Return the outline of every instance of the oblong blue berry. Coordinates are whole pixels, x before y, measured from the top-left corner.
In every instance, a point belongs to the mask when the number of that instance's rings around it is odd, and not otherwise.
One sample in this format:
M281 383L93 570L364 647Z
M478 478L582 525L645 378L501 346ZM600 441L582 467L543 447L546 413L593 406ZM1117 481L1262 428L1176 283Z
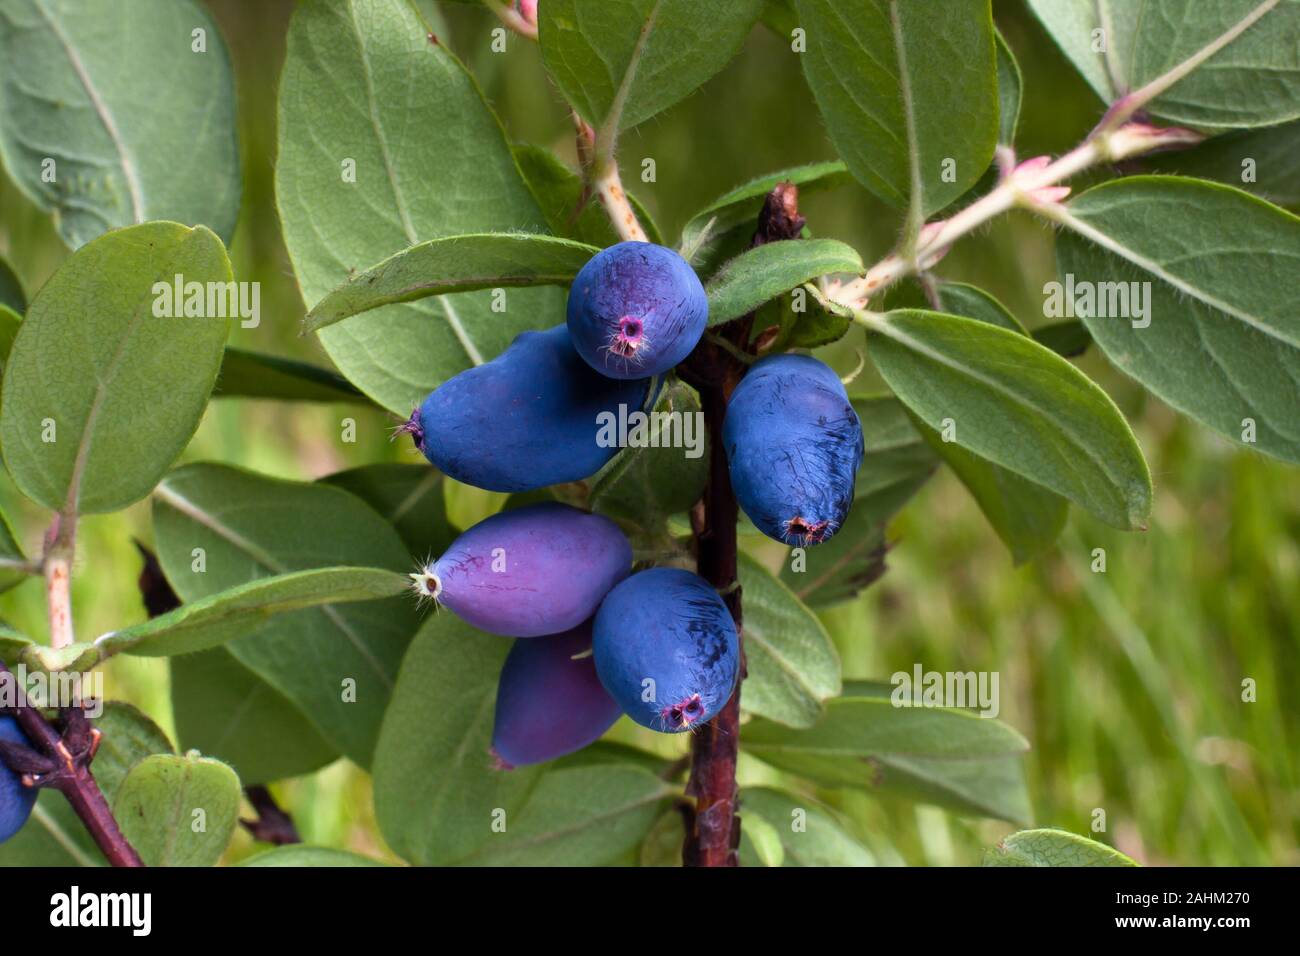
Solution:
M599 682L591 652L593 623L589 621L565 633L515 641L499 677L492 742L493 755L506 767L536 764L571 753L600 738L622 715L619 706Z
M670 568L654 568L632 575L613 589L601 604L593 626L593 654L600 681L626 714L636 722L651 729L669 733L681 732L710 719L728 702L735 687L739 663L739 639L728 608L708 581L688 571Z
M647 242L622 242L603 250L584 265L571 286L567 307L567 323L576 350L593 369L615 379L633 379L665 373L687 357L701 338L707 325L708 300L700 280L687 262L673 250Z
M783 354L765 358L754 364L732 393L726 412L723 435L733 489L743 511L765 535L793 546L817 544L830 538L844 523L853 502L856 473L863 459L864 443L861 424L835 371L810 356Z
M24 786L19 776L0 761L0 843L3 843L15 835L25 824L30 816L37 797L36 789ZM0 716L0 740L32 747L31 743L12 716Z
M437 560L415 576L418 592L433 598L472 626L494 634L513 637L537 637L569 631L593 616L607 592L631 572L632 550L627 538L613 521L558 502L547 502L502 512L483 520L460 535Z
M413 433L417 447L432 464L458 481L491 491L518 492L584 479L599 471L619 450L598 442L602 413L618 414L621 405L630 413L642 408L648 396L649 381L616 381L593 371L574 351L567 328L561 324L543 332L522 332L499 357L460 373L431 392L403 429Z

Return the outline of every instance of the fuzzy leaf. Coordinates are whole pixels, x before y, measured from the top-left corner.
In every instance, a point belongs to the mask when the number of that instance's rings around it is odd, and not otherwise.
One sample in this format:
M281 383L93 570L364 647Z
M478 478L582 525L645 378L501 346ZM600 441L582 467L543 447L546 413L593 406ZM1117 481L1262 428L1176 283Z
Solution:
M238 817L241 795L239 778L226 764L191 753L184 756L161 754L150 756L137 763L120 784L112 810L124 835L148 866L208 867L217 863L232 837Z
M724 264L709 280L706 287L709 303L709 325L714 326L742 317L765 303L815 278L835 273L861 273L865 268L858 252L844 243L830 238L766 243L750 250Z
M1134 860L1104 844L1058 829L1038 829L1017 832L1007 837L985 855L984 865L996 867L1019 866L1076 867L1130 867L1138 865Z

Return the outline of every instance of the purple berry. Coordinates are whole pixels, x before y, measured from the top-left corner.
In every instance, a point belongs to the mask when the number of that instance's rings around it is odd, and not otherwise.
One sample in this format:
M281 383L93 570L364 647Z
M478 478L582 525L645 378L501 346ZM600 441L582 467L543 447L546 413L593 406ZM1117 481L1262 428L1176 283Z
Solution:
M11 770L0 759L0 843L3 843L15 835L27 822L37 798L37 791L33 788L25 786L18 775ZM0 740L32 747L31 743L12 716L1 716L0 721Z
M459 536L439 559L412 576L418 593L446 607L472 626L494 634L513 637L536 637L570 631L591 617L608 591L629 574L632 561L631 546L617 525L608 519L555 501L505 511L483 520Z
M621 404L630 412L643 408L649 385L646 381L615 381L591 370L574 351L567 328L563 324L542 332L522 332L501 355L491 361L458 374L431 393L401 430L412 434L417 448L440 470L458 481L492 491L519 492L588 478L609 461L619 449L598 444L601 412L618 413Z
M701 338L707 324L708 302L703 286L689 264L672 250L651 243L623 242L603 250L586 264L575 278L568 297L567 320L575 349L590 366L605 375L619 379L632 379L665 373L687 357Z
M496 702L492 749L503 767L523 766L551 760L575 751L598 739L622 715L619 707L599 681L591 654L592 625L591 620L565 633L515 642L501 671Z
M787 544L799 546L820 543L830 538L842 525L853 503L856 472L863 459L864 443L860 421L838 376L825 364L808 356L785 354L768 357L754 364L731 394L722 431L734 492L743 511L763 533Z
M654 730L671 733L684 731L709 720L728 702L735 687L739 660L739 642L731 613L714 588L699 576L681 569L653 568L633 575L615 587L602 603L593 627L593 654L599 679L627 715L640 724Z

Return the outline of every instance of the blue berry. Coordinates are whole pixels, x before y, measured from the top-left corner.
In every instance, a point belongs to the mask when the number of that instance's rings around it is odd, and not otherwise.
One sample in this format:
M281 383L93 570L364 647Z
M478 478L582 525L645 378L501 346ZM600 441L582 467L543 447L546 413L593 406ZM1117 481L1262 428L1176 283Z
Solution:
M735 687L739 664L739 641L731 613L714 588L699 576L681 569L653 568L633 575L614 588L603 601L594 621L593 654L599 679L629 718L653 730L671 733L685 731L712 718L728 702Z
M604 411L617 415L621 404L630 412L641 409L648 396L648 381L615 381L593 371L576 355L566 326L560 325L545 331L521 333L499 357L454 376L429 395L402 430L413 434L416 446L433 465L456 480L491 491L518 492L584 479L598 471L619 449L598 444L599 417Z
M36 790L23 785L19 776L0 761L0 843L4 843L18 832L28 820L37 798ZM30 747L31 743L12 716L0 716L0 739Z
M548 502L497 513L462 533L437 560L413 576L418 594L429 597L475 627L493 634L514 637L537 637L557 634L581 625L593 615L607 592L631 572L632 548L621 530L610 520L558 502Z
M673 250L650 243L625 241L601 251L585 265L574 280L568 299L567 320L575 349L592 368L612 378L633 379L667 372L688 356L700 339L707 325L708 304L705 292L692 267Z
M830 538L844 523L853 501L856 473L863 459L864 445L861 423L837 375L825 364L808 356L785 354L767 357L754 364L732 393L724 420L723 439L729 462L731 482L740 507L762 532L783 543L799 546L820 543Z
M515 642L501 671L496 702L492 751L504 767L522 766L551 760L575 751L600 738L621 716L620 708L599 681L591 654L592 626L590 621L564 633Z

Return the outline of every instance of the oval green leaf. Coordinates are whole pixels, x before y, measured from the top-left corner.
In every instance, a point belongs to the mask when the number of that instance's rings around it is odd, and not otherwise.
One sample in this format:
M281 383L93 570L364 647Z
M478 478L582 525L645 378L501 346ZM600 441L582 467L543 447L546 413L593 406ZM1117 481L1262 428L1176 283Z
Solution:
M744 646L748 670L741 699L743 710L791 727L811 727L822 717L824 701L840 693L840 662L836 649L820 620L789 589L754 559L741 553L738 571L744 597Z
M1300 316L1286 291L1300 272L1300 218L1239 190L1202 181L1163 177L1131 177L1091 189L1068 204L1067 229L1058 242L1061 301L1084 322L1110 360L1161 398L1236 443L1294 462L1300 460ZM1143 314L1132 308L1135 293L1147 303ZM1088 290L1095 290L1092 306L1080 309Z
M306 303L310 308L357 272L424 241L457 234L546 230L547 221L523 180L500 126L471 76L443 44L431 43L413 5L403 0L309 0L297 6L290 24L285 63L280 82L276 192L285 242ZM438 296L384 307L377 314L324 329L320 340L341 373L384 408L404 416L435 387L464 369L495 357L520 331L550 327L563 315L564 292L543 287L511 291L505 313L493 311L490 291Z
M919 0L795 0L801 26L807 30L807 51L802 57L804 72L836 148L856 178L877 196L896 207L909 207L915 225L961 196L977 182L990 163L998 138L998 95L994 35L989 0L949 0L941 4Z
M255 631L275 615L316 606L374 600L402 594L410 584L404 575L385 569L335 567L289 573L254 580L199 599L150 620L101 636L95 643L103 660L120 652L140 656L171 656L205 650Z
M305 330L316 331L355 315L393 303L409 302L437 295L481 289L551 285L568 286L585 263L600 250L595 247L565 239L528 233L516 234L503 233L455 236L427 241L403 250L357 276L325 297L306 317Z
M858 252L846 244L835 239L809 239L805 240L771 242L749 250L725 263L709 280L706 286L709 304L709 325L714 326L742 317L767 302L815 278L836 273L861 273L865 268Z
M538 5L540 46L545 67L572 105L596 130L611 126L614 133L637 125L696 91L736 55L761 11L762 0L711 0L705 16L696 0L627 0L615 4L605 0L548 0Z
M149 867L171 866L206 867L217 863L230 841L237 823L241 797L240 780L229 766L191 752L184 756L160 754L147 757L134 766L119 786L113 805L113 813L125 837Z
M226 315L185 315L189 291L179 298L172 295L178 281L206 292L199 312L223 311L214 293L232 289L231 267L221 240L205 228L156 221L111 232L83 246L67 260L36 295L16 337L4 374L0 442L11 475L24 493L45 507L75 515L121 509L148 494L196 431L214 384L232 322Z
M183 601L194 602L249 582L297 571L344 566L408 572L414 562L393 528L368 505L343 490L322 484L281 481L223 466L194 463L172 472L158 488L153 514L159 559L169 581ZM298 610L278 614L261 627L224 645L243 664L293 702L328 742L362 766L368 766L382 716L396 679L401 657L418 624L413 600L400 596L378 601Z
M112 229L157 219L206 226L227 242L232 236L241 200L233 76L227 52L216 24L196 0L104 0L91 4L54 0L0 0L0 139L0 157L17 186L42 209L50 211L65 242L73 249Z
M1004 839L997 847L986 852L984 865L995 867L1138 867L1136 861L1104 844L1058 829L1037 829L1017 832Z
M870 354L891 389L925 424L942 432L950 423L955 443L1071 500L1107 523L1123 529L1144 528L1151 501L1151 482L1146 463L1126 421L1105 392L1064 359L1025 336L975 320L919 310L897 310L871 321Z

